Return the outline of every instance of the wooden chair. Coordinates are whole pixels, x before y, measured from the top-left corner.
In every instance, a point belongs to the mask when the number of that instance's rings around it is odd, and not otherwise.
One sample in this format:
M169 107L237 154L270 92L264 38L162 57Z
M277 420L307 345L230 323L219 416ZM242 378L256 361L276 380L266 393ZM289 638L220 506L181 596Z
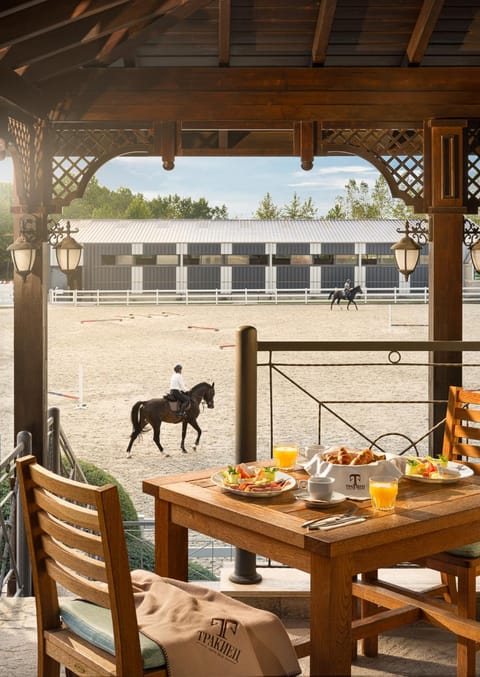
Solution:
M480 624L476 620L476 576L480 574L480 541L449 552L442 552L423 559L417 564L441 572L442 584L421 592L416 592L379 580L376 570L363 575L360 582L353 582L353 594L362 601L360 619L353 622L353 639L363 639L363 652L369 656L376 656L378 648L378 634L406 623L422 620L431 622L457 634L457 677L472 677L476 674L475 665L476 651L480 646ZM480 474L480 392L466 390L457 386L450 386L447 407L442 452L449 460L465 464L472 468L476 474Z
M480 474L480 392L468 390L458 386L450 386L443 441L442 453L451 461L464 463L473 469L476 474ZM454 605L459 616L474 619L476 615L476 578L480 573L480 541L449 552L443 552L427 558L422 562L425 566L441 573L443 595L446 601ZM470 640L466 640L458 644L458 660L464 668L463 674L474 675L477 644Z
M36 601L38 646L38 675L42 677L58 677L60 666L64 664L67 676L74 675L138 677L144 675L155 677L167 677L165 658L159 645L139 633L117 486L94 487L61 477L40 466L32 455L17 460L19 488L32 566L33 583ZM298 656L308 655L307 643L303 642L296 652ZM80 599L66 596L69 592Z

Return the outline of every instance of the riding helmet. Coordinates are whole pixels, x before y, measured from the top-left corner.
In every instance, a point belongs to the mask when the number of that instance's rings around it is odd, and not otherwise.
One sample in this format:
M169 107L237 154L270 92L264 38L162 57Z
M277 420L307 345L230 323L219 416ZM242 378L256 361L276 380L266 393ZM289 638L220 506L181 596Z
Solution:
M174 371L178 373L178 372L182 371L182 365L178 364L174 367Z

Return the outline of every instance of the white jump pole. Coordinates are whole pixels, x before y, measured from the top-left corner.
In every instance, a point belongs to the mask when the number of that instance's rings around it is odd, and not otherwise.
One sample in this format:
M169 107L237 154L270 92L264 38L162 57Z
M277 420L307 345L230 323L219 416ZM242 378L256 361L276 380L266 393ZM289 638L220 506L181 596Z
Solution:
M86 408L87 405L83 402L83 365L79 364L78 387L78 408Z

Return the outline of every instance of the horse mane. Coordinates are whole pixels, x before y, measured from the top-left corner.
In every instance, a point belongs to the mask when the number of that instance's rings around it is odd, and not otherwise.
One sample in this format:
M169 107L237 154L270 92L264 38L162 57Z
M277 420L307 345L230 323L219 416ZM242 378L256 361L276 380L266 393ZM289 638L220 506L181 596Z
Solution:
M206 382L200 382L191 388L189 392L190 394L195 393L200 390L203 389L212 387L210 383Z

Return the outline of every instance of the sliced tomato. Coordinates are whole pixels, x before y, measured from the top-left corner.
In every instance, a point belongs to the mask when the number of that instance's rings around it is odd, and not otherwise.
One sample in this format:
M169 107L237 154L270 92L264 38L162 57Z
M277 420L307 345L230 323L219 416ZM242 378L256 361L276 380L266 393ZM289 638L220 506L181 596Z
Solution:
M236 469L237 473L239 473L241 478L246 479L253 478L255 477L255 473L250 471L247 466L243 463L238 465L237 465Z
M432 473L437 471L437 467L430 461L426 461L424 465L423 475L426 477L430 477Z

